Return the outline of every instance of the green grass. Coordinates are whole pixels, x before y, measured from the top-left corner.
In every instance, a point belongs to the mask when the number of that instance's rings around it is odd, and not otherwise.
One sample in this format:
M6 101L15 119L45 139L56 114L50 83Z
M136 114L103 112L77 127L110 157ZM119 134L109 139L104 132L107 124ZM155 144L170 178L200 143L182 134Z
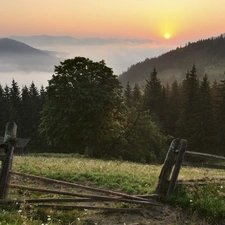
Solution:
M199 184L198 182L191 184L183 184L177 187L175 194L169 199L167 201L173 205L183 206L182 207L193 211L197 211L204 216L216 221L219 220L225 220L225 181L212 182L212 181L206 179L205 183Z
M89 159L73 154L37 154L24 157L15 156L13 160L13 171L27 173L55 179L87 185L94 187L99 187L122 192L129 194L149 194L154 193L158 180L162 165L150 165L119 161ZM213 170L184 167L180 170L179 180L200 179L206 179L205 185L199 185L199 183L185 184L179 185L172 197L166 200L170 204L185 208L191 211L196 211L205 216L215 220L225 219L225 181L217 182L210 182L209 179L217 177L221 178L225 176L225 171L221 170ZM7 224L13 224L17 225L24 224L30 224L34 225L39 224L82 224L78 218L85 218L85 212L76 210L72 211L51 211L28 206L20 205L8 206L8 205L0 207L0 225ZM9 198L14 199L25 198L27 193L17 191L14 189L10 189ZM44 197L40 194L29 194L33 198Z
M111 161L97 160L82 158L70 155L63 155L59 157L31 156L27 157L15 157L13 165L13 170L32 174L65 181L85 184L86 183L91 183L95 186L117 190L119 190L131 194L140 194L151 193L154 191L160 171L161 167L154 165L148 165L118 161Z

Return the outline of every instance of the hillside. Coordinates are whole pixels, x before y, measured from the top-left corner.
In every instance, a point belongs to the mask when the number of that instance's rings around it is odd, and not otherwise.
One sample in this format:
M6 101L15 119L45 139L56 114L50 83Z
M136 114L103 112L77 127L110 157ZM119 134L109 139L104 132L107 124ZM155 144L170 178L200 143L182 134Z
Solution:
M26 71L53 71L54 69L54 65L56 65L59 63L60 59L51 55L46 52L32 47L21 42L17 41L7 38L4 38L0 39L0 72L15 71L19 70Z
M208 76L210 81L218 80L224 79L225 63L225 39L222 35L216 38L211 38L204 40L200 40L196 42L192 43L188 43L185 47L179 47L176 49L168 52L156 58L148 58L143 61L131 66L128 70L120 75L119 79L124 86L128 81L132 85L136 83L140 84L144 83L146 78L152 71L155 66L158 73L158 76L161 80L163 84L170 83L176 79L180 81L184 78L187 71L191 69L192 65L195 64L197 68L199 78L205 74L209 75Z

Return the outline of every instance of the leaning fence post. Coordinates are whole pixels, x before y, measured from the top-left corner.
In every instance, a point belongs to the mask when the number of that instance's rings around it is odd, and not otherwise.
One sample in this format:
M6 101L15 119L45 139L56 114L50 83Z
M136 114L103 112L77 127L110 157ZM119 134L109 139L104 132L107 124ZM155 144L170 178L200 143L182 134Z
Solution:
M176 183L179 173L182 163L185 152L187 145L187 140L183 139L182 138L179 146L179 150L178 148L179 151L173 171L170 181L167 193L167 196L170 196L173 192L175 188Z
M179 139L174 139L171 143L167 154L159 177L158 184L156 190L156 194L160 195L164 195L167 191L168 186L169 182L170 175L172 171L172 169L176 161L176 159L178 151L178 147L181 139L177 138Z
M5 157L2 163L2 168L0 180L0 199L4 199L7 198L8 194L8 185L10 181L10 171L12 167L13 154L14 150L14 146L16 142L16 138L17 126L14 122L8 122L6 125L5 136L4 134L5 153Z

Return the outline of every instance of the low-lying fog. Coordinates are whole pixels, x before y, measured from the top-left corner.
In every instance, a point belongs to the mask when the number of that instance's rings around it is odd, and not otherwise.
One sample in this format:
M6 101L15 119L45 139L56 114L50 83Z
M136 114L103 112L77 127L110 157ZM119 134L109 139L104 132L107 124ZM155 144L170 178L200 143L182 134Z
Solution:
M57 56L61 57L62 60L79 56L83 56L95 61L105 60L107 66L113 68L114 74L119 75L132 65L145 60L147 58L156 57L176 47L172 46L165 46L155 43L150 44L126 44L122 45L118 44L102 45L86 45L70 46L66 45L56 46L43 46L45 47L37 46L31 46L44 50L58 52ZM54 65L52 65L52 72L45 72L39 71L27 72L15 70L15 72L0 72L0 84L3 86L8 85L10 86L13 78L17 82L19 86L25 85L29 86L31 84L32 80L39 89L42 84L45 88L48 84L48 80L51 79L52 75L54 72Z
M45 72L33 72L29 73L20 71L16 72L0 72L0 83L4 89L5 85L7 85L10 87L11 87L12 79L14 79L18 84L21 89L25 84L28 88L29 87L33 80L34 84L38 87L39 90L42 85L45 87L48 85L48 80L50 80L52 76L53 73Z

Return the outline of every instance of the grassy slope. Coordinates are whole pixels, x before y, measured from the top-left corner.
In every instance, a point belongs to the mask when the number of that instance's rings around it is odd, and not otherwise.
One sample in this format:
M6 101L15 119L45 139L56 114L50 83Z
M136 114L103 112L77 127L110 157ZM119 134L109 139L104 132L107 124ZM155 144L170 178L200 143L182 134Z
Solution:
M28 173L41 176L68 181L77 183L86 184L96 187L100 187L119 191L130 194L148 194L153 193L157 184L159 174L161 170L162 165L151 165L132 163L128 162L114 161L95 160L83 158L76 155L49 154L43 155L44 154L24 157L14 157L13 167L13 171ZM177 193L170 199L170 203L191 209L198 210L208 217L219 219L223 218L225 214L225 181L219 183L210 182L209 185L199 186L197 182L189 186L185 185L178 189ZM200 169L183 167L178 178L183 180L194 179L208 179L218 177L224 177L225 171L219 170ZM21 223L8 223L11 224L23 224ZM15 198L18 196L11 196L11 198ZM3 221L0 215L0 222ZM15 194L17 192L11 192Z

